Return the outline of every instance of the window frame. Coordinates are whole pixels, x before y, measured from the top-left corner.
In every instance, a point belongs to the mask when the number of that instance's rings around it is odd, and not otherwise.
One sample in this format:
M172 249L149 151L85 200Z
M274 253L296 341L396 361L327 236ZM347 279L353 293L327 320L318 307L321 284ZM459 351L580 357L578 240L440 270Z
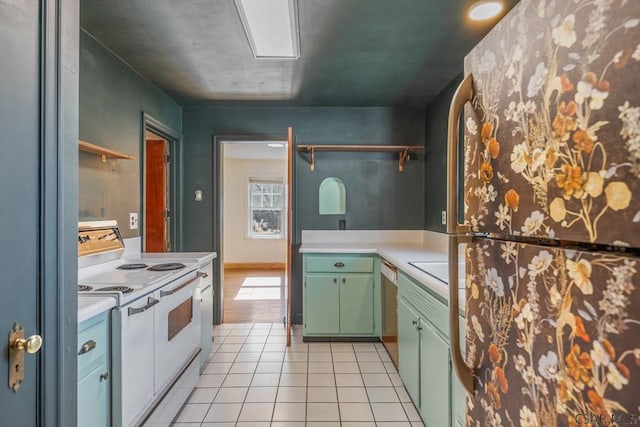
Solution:
M246 187L247 194L246 223L246 235L248 240L285 240L287 237L286 223L287 225L287 185L284 177L280 176L263 176L257 177L251 176L247 178ZM274 234L255 234L253 230L253 210L280 210L281 214L280 233ZM253 184L272 185L280 185L282 189L281 195L282 203L280 207L254 207L252 203L252 198L253 194L252 187ZM273 190L269 193L261 193L264 194L269 194L273 197L274 194Z

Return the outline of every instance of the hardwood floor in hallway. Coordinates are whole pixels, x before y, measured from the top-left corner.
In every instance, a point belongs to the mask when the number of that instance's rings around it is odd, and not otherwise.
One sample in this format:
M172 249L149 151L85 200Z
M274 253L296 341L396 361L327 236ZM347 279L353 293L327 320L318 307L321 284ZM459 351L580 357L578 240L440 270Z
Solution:
M286 311L284 277L285 269L224 269L224 323L278 323L282 321Z

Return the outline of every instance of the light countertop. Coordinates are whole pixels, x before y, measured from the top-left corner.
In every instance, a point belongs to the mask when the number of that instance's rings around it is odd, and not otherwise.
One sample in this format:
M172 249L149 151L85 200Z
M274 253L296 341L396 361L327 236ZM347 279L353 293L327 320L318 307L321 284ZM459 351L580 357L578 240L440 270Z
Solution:
M116 306L116 298L107 296L78 296L78 323L82 323L84 321L111 309Z
M437 236L438 245L431 244L433 242L421 243L391 242L361 242L357 241L349 242L321 242L315 241L307 243L303 242L300 248L300 253L322 253L327 254L334 253L377 254L396 266L401 271L438 296L446 303L449 299L449 286L409 264L411 262L448 262L448 247L442 245L443 236ZM465 289L459 289L459 306L463 313L465 302ZM464 251L460 250L460 255L463 256Z

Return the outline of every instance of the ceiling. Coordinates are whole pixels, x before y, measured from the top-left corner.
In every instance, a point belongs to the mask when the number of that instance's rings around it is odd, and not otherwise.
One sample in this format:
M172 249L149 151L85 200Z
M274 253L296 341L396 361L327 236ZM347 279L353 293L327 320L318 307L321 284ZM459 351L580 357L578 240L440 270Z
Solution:
M233 0L81 0L81 27L139 72L183 105L196 105L210 102L228 104L243 101L283 105L358 106L424 105L462 70L463 57L487 32L491 24L471 25L465 21L464 12L469 0L298 0L301 58L296 60L254 59ZM505 0L509 9L519 0Z
M223 157L226 159L240 159L271 160L286 160L287 154L286 145L282 147L269 147L267 143L275 143L286 144L286 141L262 141L257 143L254 141L234 141L224 143Z

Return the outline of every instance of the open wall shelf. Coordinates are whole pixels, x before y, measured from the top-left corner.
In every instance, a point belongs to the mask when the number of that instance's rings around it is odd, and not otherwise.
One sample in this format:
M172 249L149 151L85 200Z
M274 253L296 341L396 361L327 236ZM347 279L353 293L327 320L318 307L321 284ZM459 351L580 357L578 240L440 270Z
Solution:
M297 145L296 148L298 152L310 153L310 168L313 172L315 168L315 152L327 151L338 152L380 152L399 153L398 169L401 173L404 169L404 164L410 161L410 154L419 152L424 150L423 146L412 145L351 145L346 144L344 145Z
M101 156L103 162L105 162L106 158L121 159L131 160L135 160L135 157L91 143L85 141L79 140L79 150L95 154Z

